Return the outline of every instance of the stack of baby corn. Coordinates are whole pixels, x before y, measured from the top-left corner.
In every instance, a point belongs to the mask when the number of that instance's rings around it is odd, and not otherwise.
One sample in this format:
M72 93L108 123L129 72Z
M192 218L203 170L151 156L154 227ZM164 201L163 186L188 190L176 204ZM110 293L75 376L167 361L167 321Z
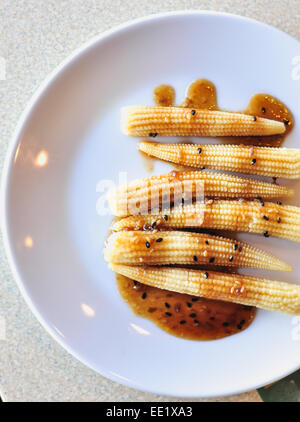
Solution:
M292 190L282 186L253 179L212 172L203 172L205 168L292 179L300 179L300 150L296 149L231 145L166 144L144 141L139 144L139 149L150 156L184 166L201 169L197 171L174 171L165 175L136 180L110 191L108 197L110 207L114 215L122 218L112 224L112 232L106 242L104 253L106 259L114 271L145 284L167 290L295 314L300 314L300 286L286 283L230 273L217 272L214 267L247 267L285 271L291 271L291 267L280 259L244 243L219 236L199 233L199 229L217 229L246 232L279 237L300 242L300 208L281 204L278 198L293 196ZM284 123L249 115L175 107L157 107L133 106L123 108L121 124L124 133L133 136L259 136L279 134L285 131Z

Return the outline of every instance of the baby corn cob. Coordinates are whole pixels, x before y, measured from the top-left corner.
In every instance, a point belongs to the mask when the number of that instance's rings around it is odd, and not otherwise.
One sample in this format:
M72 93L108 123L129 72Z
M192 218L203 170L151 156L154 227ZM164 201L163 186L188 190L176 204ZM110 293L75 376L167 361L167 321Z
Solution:
M232 113L220 111L174 107L144 106L128 106L121 109L121 129L124 134L134 136L240 136L250 136L279 134L285 132L285 125L281 122L239 113Z
M151 229L154 223L157 229L181 228L206 228L237 231L262 234L266 237L273 236L287 239L295 241L300 241L300 208L298 207L267 202L260 200L256 201L222 200L209 200L204 203L202 202L175 208L155 215L147 215L131 216L116 222L112 227L112 231Z
M139 149L145 153L163 160L186 166L197 168L213 168L219 170L233 171L275 177L281 177L291 179L300 179L300 149L279 148L271 147L259 147L244 145L204 145L182 144L165 144L143 141L139 143Z
M256 278L242 275L211 272L181 268L171 268L143 267L109 264L112 270L125 276L151 286L172 291L213 299L220 300L248 305L270 310L278 311L290 314L300 314L300 286L282 282Z
M187 265L195 265L199 264L227 266L260 268L285 271L292 271L291 267L281 260L265 252L246 244L229 239L205 234L201 234L177 231L170 231L150 233L139 231L126 231L122 232L116 232L110 235L106 242L106 246L104 250L104 256L107 261L116 264L143 265L141 264L158 265L166 265L170 264Z
M174 203L181 204L183 198L186 202L203 199L203 196L207 197L224 198L254 198L259 196L265 199L270 199L275 197L286 196L290 197L294 194L293 190L279 185L235 176L230 176L225 174L193 171L189 172L179 171L172 171L171 173L164 175L141 179L132 181L115 189L109 191L107 197L110 208L114 215L121 217L159 211L163 208Z

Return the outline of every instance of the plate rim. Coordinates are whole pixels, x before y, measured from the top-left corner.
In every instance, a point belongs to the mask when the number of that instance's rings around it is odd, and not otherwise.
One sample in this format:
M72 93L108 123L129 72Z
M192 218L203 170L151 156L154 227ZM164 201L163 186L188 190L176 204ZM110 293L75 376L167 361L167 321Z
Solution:
M133 27L138 26L151 21L179 16L183 17L192 15L211 16L219 16L239 21L243 21L264 27L290 39L299 42L297 39L283 31L270 25L252 18L230 13L207 10L179 10L176 11L153 14L134 19L113 27L94 36L71 53L57 66L49 73L32 95L25 108L19 118L16 127L8 144L7 150L3 166L2 173L0 200L0 224L3 237L4 248L8 261L9 266L19 290L24 298L25 302L35 317L50 336L70 354L87 367L103 377L128 387L147 393L155 394L172 397L193 398L209 398L239 394L253 390L275 382L287 376L300 369L300 363L295 367L278 376L272 378L268 378L264 383L252 384L247 387L229 391L225 390L217 395L210 393L204 395L200 394L191 394L181 393L180 395L142 386L132 380L125 379L122 377L112 373L104 368L95 368L92 363L88 362L82 355L71 347L52 327L49 322L41 313L38 309L38 304L31 299L31 296L23 281L16 264L8 232L7 202L8 184L13 164L13 160L20 138L28 120L45 93L61 72L71 67L73 63L97 44L103 42L111 36Z

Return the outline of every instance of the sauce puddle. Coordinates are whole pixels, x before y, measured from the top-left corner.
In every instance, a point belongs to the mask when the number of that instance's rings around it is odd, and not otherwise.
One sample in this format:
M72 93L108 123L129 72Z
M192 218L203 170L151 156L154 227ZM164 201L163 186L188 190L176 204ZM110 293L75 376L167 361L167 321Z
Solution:
M153 100L156 106L173 106L175 101L175 91L173 87L169 85L162 84L154 88L153 93Z
M217 99L217 94L215 86L212 82L205 79L198 79L189 85L187 92L186 97L180 106L183 107L203 109L210 110L218 110Z
M214 340L226 337L237 333L247 328L253 320L256 312L255 308L237 304L206 299L160 289L144 285L120 275L116 274L117 285L121 296L136 315L149 319L162 329L171 334L182 338L194 340Z
M283 134L277 135L273 135L262 137L248 137L244 140L242 136L238 138L235 143L251 143L255 142L255 145L266 146L280 147L285 139L292 129L294 125L294 119L292 114L283 102L272 96L267 94L258 93L252 96L246 108L243 113L283 122L286 126L286 130Z

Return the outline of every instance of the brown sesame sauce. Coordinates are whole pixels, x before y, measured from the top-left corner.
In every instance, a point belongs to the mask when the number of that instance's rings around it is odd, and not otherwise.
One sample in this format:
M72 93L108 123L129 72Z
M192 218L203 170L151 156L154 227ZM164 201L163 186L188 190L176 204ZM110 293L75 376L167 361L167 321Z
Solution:
M263 137L252 137L252 141L257 145L269 146L273 146L277 147L281 145L286 137L290 132L294 126L294 122L293 115L283 102L272 96L267 94L258 93L252 96L245 110L242 111L243 113L278 121L285 123L286 131L282 134L278 135L274 135Z
M154 88L153 93L153 100L156 106L172 106L174 105L175 97L175 91L173 87L169 85L162 84Z
M136 315L146 318L152 321L162 329L171 334L182 338L196 340L210 340L219 339L239 332L247 328L253 320L255 315L255 308L237 304L206 299L168 291L144 285L120 275L116 275L117 285L122 298L125 300Z
M200 109L216 110L218 109L217 104L217 97L215 85L212 82L205 79L198 79L191 83L188 87L185 100L182 102L181 107L184 107Z
M285 122L286 130L283 134L267 136L223 137L217 138L222 142L232 144L241 144L263 146L281 146L285 138L290 132L294 125L294 119L292 114L285 104L278 99L268 94L259 93L252 96L246 108L239 112L252 115L254 121L259 117ZM217 99L217 93L215 85L211 81L204 79L197 79L188 86L186 97L180 105L182 107L200 109L219 110ZM154 101L156 105L170 106L174 105L175 93L174 88L168 85L160 85L154 89L153 94ZM191 112L188 118L193 118L193 114ZM171 97L173 101L166 100ZM256 157L252 156L252 161Z

